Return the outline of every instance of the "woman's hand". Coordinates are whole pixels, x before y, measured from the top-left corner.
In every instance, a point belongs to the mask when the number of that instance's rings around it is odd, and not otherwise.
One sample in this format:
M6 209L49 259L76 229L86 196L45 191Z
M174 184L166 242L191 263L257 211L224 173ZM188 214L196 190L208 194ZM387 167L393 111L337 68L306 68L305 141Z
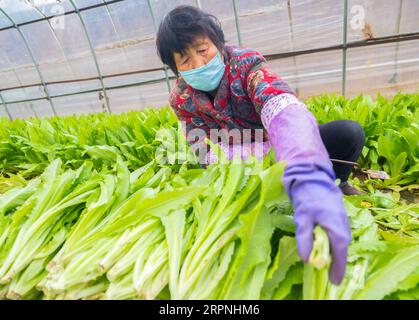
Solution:
M329 274L331 282L337 284L341 283L344 276L346 267L348 246L351 240L351 235L349 221L343 203L341 191L330 176L329 167L327 164L321 167L302 162L288 165L284 173L283 179L284 185L289 186L289 194L293 204L294 210L294 220L297 226L296 237L298 252L302 260L307 263L313 246L313 230L316 225L322 226L327 233L330 241L332 257L332 263Z

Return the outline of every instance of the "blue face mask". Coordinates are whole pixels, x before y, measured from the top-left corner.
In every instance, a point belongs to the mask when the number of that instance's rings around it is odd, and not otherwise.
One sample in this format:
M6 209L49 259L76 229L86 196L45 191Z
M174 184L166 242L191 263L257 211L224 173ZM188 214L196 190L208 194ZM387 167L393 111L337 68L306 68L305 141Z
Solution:
M180 72L181 75L187 84L198 90L209 92L214 90L218 87L221 80L223 76L225 69L225 65L222 60L218 52L215 57L205 65L198 68L186 71Z

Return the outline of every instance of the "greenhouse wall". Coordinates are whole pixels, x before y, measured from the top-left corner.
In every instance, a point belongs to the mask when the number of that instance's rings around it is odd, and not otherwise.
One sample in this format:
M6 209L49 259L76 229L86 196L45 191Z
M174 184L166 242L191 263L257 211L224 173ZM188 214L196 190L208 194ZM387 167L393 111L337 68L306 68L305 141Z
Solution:
M365 94L391 96L398 92L415 92L419 87L419 1L415 0L230 0L197 0L183 1L161 0L77 0L56 1L52 0L0 0L0 116L20 117L60 115L99 112L120 112L147 107L167 106L169 90L174 84L174 74L163 66L156 53L155 42L156 29L166 13L181 3L197 6L219 18L226 36L227 43L258 50L267 58L273 70L290 84L302 100L323 93L335 93L350 96Z

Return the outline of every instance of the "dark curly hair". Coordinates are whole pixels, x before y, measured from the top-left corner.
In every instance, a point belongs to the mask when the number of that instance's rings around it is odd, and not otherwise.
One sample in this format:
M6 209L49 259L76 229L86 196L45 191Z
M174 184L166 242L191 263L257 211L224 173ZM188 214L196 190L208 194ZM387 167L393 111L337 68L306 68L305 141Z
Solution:
M220 21L213 15L207 13L193 6L181 5L170 11L164 18L160 25L157 33L156 42L157 51L161 61L165 64L178 76L178 72L174 58L174 53L185 54L187 47L193 44L194 40L199 36L206 36L213 42L220 52L224 52L225 40L224 34L222 30Z

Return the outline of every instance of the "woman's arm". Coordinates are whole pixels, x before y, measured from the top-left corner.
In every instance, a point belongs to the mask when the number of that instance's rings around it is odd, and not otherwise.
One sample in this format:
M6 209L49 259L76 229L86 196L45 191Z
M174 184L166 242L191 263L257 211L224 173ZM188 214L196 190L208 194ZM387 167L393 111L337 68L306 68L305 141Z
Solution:
M303 103L299 101L295 95L288 90L284 81L270 72L263 59L253 65L245 79L245 83L250 99L261 116L261 119L275 153L277 161L285 160L286 166L283 177L284 187L293 204L294 210L294 220L297 226L296 237L299 254L303 261L307 262L311 253L313 240L313 230L316 225L322 226L326 231L330 239L333 260L330 272L330 280L337 284L341 282L345 272L348 246L351 240L351 235L349 221L343 204L342 193L334 181L336 177L326 149L321 139L316 119Z

